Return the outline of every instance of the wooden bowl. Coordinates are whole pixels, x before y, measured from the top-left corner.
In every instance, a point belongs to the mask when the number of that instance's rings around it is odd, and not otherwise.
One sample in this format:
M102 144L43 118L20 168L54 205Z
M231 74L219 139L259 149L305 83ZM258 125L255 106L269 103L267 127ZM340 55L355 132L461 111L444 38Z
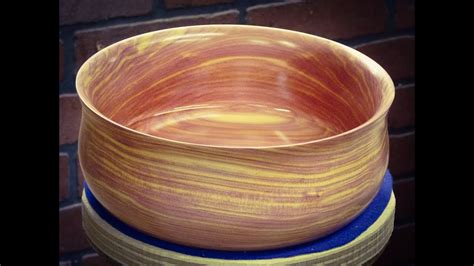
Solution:
M274 28L238 25L208 25L176 28L147 33L118 42L96 53L79 69L76 86L83 106L79 143L79 158L86 181L96 198L116 217L135 228L157 238L188 246L222 250L259 250L283 247L314 240L337 230L355 218L369 203L378 191L388 163L387 113L394 97L394 86L388 74L375 62L359 52L330 40L302 33Z

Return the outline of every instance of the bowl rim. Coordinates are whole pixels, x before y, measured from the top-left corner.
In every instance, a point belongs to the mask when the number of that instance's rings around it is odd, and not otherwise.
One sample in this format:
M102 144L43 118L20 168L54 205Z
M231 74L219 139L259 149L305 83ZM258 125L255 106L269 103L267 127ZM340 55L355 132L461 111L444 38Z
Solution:
M152 31L132 36L112 44L100 50L88 58L81 66L77 72L76 76L75 85L77 94L83 106L96 115L103 119L107 122L124 130L155 141L162 141L182 145L212 148L233 149L268 149L293 147L312 144L325 142L346 136L369 126L373 124L381 118L386 116L395 98L395 87L392 79L385 69L372 59L366 55L353 48L343 44L326 38L311 34L298 31L272 27L238 24L205 24L201 25L183 26ZM112 48L135 39L163 32L193 28L207 28L205 27L234 28L251 28L269 31L294 34L326 42L336 46L354 56L359 60L365 63L368 69L372 69L371 74L375 73L388 83L387 93L382 95L388 101L382 101L381 104L370 118L363 123L351 129L338 134L318 139L303 142L275 145L249 146L225 145L218 145L204 144L174 140L149 134L130 128L112 120L103 114L94 107L89 99L84 95L80 85L81 80L83 80L84 73L88 66L94 59Z

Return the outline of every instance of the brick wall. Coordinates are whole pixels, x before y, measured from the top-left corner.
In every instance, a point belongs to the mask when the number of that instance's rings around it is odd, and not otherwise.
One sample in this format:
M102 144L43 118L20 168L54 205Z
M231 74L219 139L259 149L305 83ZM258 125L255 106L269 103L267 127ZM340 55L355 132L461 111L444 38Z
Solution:
M77 141L81 108L74 86L76 71L85 60L100 49L119 40L144 32L172 27L198 24L231 23L271 26L301 31L333 39L350 46L366 54L381 64L390 74L396 85L396 98L389 115L390 137L390 167L395 179L394 188L397 198L396 228L389 244L377 263L378 265L405 264L414 263L414 188L415 184L414 167L414 95L415 91L414 50L415 37L414 30L414 0L316 0L312 1L224 0L60 0L59 78L60 124L59 180L60 244L59 250L61 265L101 265L106 262L95 253L86 240L81 225L80 198L83 178L79 168L77 156Z

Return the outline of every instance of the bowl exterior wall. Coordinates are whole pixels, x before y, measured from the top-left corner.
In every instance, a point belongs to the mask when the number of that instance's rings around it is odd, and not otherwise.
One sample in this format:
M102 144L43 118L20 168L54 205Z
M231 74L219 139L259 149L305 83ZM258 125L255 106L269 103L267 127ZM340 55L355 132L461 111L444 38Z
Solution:
M79 141L79 158L82 170L89 187L98 200L114 215L129 225L158 238L187 246L224 250L259 250L277 248L306 242L327 235L348 223L364 210L379 190L388 162L388 137L386 116L358 129L338 137L322 141L291 146L268 148L234 148L212 147L173 142L149 137L126 129L109 122L84 106Z

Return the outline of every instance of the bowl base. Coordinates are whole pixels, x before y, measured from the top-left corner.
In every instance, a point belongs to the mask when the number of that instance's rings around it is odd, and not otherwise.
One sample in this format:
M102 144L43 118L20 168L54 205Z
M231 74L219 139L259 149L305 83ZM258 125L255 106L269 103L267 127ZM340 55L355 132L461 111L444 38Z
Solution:
M160 240L140 232L125 224L110 214L97 200L88 189L86 183L82 198L83 202L83 225L86 233L92 245L102 254L121 264L139 264L152 265L164 263L192 265L196 264L215 265L260 265L285 264L311 265L321 263L358 265L370 262L380 253L387 244L393 230L395 209L395 197L392 190L392 178L388 171L380 190L377 195L364 212L350 224L329 236L307 243L280 249L247 252L241 251L221 251L187 247Z

